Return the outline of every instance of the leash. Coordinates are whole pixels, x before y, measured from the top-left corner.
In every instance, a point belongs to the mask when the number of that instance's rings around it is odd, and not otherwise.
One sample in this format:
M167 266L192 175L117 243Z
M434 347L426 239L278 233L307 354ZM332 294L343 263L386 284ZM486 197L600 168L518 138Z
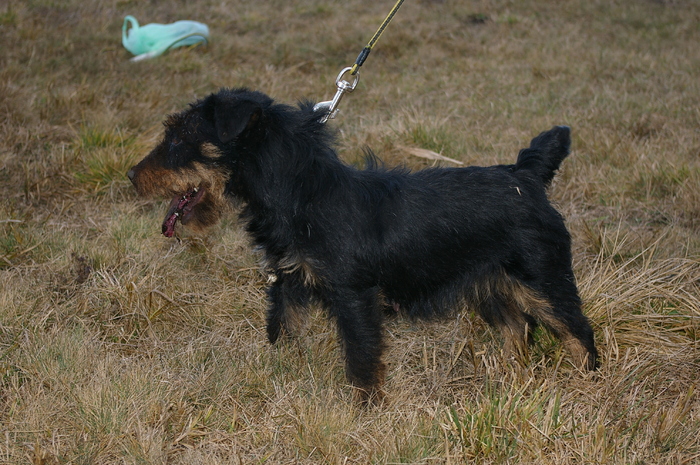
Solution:
M336 78L335 82L337 89L336 93L332 100L317 103L314 107L314 111L322 111L326 114L322 117L321 122L324 123L329 119L333 119L339 110L338 106L342 98L345 93L351 93L356 87L359 81L359 70L369 55L371 51L394 16L404 1L405 0L398 0L373 36L368 43L359 54L353 66L343 68ZM347 73L353 78L352 81L345 80L344 78Z

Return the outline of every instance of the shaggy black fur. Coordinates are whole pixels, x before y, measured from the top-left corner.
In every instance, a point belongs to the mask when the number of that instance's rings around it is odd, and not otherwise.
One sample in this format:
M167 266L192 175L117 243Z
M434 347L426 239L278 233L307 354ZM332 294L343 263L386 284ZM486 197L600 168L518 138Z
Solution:
M545 192L570 147L570 128L560 125L534 138L529 148L520 151L516 164L486 167L434 168L411 173L404 169L383 169L375 164L362 171L343 163L334 151L332 134L308 102L295 107L278 104L264 94L243 89L223 89L167 120L164 141L127 174L141 193L167 193L176 196L164 224L164 234L172 235L177 220L203 226L214 223L221 197L243 200L242 220L276 278L270 288L267 333L272 344L310 302L319 302L336 322L343 347L348 379L369 398L379 392L385 369L381 359L384 343L382 324L385 305L415 317L444 316L460 305L470 305L490 324L503 331L508 349L521 350L538 320L562 339L580 368L594 369L597 357L592 328L582 312L571 264L570 238L560 214L550 205Z

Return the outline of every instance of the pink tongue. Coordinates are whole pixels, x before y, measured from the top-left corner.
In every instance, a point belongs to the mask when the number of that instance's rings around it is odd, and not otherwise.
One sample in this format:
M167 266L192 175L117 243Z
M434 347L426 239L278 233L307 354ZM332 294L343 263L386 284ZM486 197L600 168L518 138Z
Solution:
M169 238L173 236L175 231L175 225L179 216L180 204L182 201L182 197L176 196L171 202L165 219L162 225L162 234Z
M162 226L162 234L166 237L171 238L174 234L175 226L178 216L177 211L165 219Z
M175 225L178 219L186 223L188 215L191 213L192 209L201 199L204 193L204 189L194 189L182 196L175 196L171 202L165 219L162 225L162 234L168 237L173 237L175 230Z

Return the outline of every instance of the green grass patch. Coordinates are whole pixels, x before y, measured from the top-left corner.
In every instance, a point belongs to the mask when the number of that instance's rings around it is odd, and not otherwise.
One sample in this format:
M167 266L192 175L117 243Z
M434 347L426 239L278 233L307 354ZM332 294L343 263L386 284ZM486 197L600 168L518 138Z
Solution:
M126 173L130 167L134 165L141 153L134 136L126 136L120 129L110 130L101 130L94 127L83 127L80 132L76 144L76 149L80 155L81 164L74 176L80 186L94 192L103 192L115 182L127 183Z

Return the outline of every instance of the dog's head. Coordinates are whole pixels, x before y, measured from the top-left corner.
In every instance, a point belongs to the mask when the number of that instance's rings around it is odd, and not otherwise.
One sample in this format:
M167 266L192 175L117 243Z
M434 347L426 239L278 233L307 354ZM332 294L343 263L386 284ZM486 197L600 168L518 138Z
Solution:
M263 94L242 89L224 89L190 105L187 110L169 117L164 123L165 131L164 138L142 161L128 171L127 175L141 195L173 197L162 226L162 232L167 237L173 237L177 221L199 230L215 224L221 216L227 202L226 191L236 165L236 150L245 145L242 139L249 137L258 124L264 110L272 104L272 100Z

